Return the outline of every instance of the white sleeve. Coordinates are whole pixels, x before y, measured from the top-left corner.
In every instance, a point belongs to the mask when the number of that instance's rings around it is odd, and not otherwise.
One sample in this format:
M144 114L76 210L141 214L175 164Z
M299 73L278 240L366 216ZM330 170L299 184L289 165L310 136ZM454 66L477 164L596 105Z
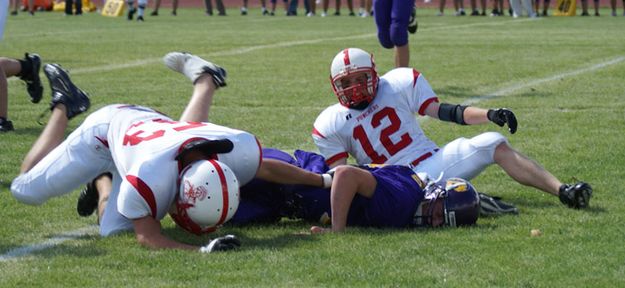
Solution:
M150 206L146 200L144 196L142 196L138 190L130 181L135 182L135 177L131 175L127 175L122 181L120 188L119 195L117 199L117 206L120 214L129 219L138 219L147 216L151 215L155 217L157 216L152 214L152 210Z
M326 159L326 163L330 164L340 159L348 157L347 149L347 145L345 144L336 130L335 123L335 116L331 111L332 106L322 112L318 117L314 123L312 134L313 139L321 155Z
M412 80L410 84L405 86L409 93L407 93L409 106L412 112L418 114L422 116L425 115L424 112L428 105L433 102L438 102L438 99L436 95L428 82L422 74L412 68Z

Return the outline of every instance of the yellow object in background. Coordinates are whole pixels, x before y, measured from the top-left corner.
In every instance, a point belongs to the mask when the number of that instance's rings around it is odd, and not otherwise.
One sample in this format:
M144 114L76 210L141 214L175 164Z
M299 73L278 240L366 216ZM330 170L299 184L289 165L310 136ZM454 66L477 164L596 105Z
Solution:
M576 14L576 0L557 0L556 10L553 15L556 16L575 16Z
M82 12L84 13L96 11L97 9L96 5L89 0L82 0ZM60 1L58 2L54 2L53 4L53 8L52 10L56 12L64 12L65 10L65 3L64 1Z
M125 3L123 0L107 0L103 8L102 9L102 14L103 16L116 17L123 15L124 11Z

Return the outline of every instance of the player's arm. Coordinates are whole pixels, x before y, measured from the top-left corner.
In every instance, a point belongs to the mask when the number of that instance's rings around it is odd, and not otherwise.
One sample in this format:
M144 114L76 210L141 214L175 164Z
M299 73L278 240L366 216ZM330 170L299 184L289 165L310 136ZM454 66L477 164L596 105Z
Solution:
M495 109L485 109L462 105L433 102L432 101L425 110L425 114L431 117L444 121L452 122L463 125L471 125L487 123L490 121L502 127L506 124L508 125L508 129L511 134L515 134L517 127L517 121L513 112L505 108Z
M303 169L285 162L273 159L263 158L256 176L258 178L266 181L283 184L292 184L307 185L317 187L323 187L327 188L330 187L332 180L331 176L327 174L318 174Z
M165 236L161 232L161 226L160 222L150 216L146 216L141 218L133 220L134 231L135 231L137 241L143 246L154 249L175 249L200 250L200 246L195 246L182 243L172 240Z
M161 233L161 227L160 222L149 216L148 216L132 220L137 240L143 246L154 249L175 249L194 250L203 253L210 253L219 251L223 251L235 249L241 245L240 241L233 235L228 235L216 238L212 240L205 246L197 246L181 243L170 239Z

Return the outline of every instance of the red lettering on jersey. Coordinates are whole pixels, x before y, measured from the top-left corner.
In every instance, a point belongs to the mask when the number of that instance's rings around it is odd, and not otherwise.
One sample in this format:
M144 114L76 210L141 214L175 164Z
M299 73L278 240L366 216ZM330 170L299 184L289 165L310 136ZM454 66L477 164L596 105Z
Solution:
M186 122L189 124L173 128L176 131L182 131L198 127L206 126L206 124L199 122Z
M144 141L148 141L157 138L161 137L165 134L165 130L160 130L154 131L151 135L143 137L138 135L145 132L142 130L140 130L130 135L126 134L124 135L123 144L124 145L134 146Z
M150 187L142 180L136 176L130 175L126 175L126 180L135 188L137 192L141 195L148 205L150 209L152 218L156 219L157 215L157 206L154 194Z
M390 107L384 107L383 109L375 113L371 118L371 126L374 128L378 128L382 123L382 119L387 119L391 124L383 128L380 134L380 139L378 139L390 156L394 155L409 145L413 141L408 132L400 135L400 140L395 144L390 137L401 128L401 120L397 114L395 109ZM388 158L374 149L363 126L358 124L353 131L353 138L357 140L373 164L382 164L386 162Z
M391 156L394 155L402 149L412 143L412 139L407 132L400 136L400 142L395 143L390 139L391 135L399 130L401 125L401 121L394 108L386 107L380 111L373 116L371 123L374 128L377 128L381 123L382 119L387 118L391 123L390 125L383 129L380 136L380 140L385 148L389 152Z

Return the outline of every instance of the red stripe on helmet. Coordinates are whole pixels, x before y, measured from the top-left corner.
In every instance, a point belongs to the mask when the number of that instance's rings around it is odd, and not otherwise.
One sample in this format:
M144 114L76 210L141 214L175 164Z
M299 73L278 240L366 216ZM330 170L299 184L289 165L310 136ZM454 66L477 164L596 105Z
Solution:
M224 223L228 213L229 202L228 183L227 183L225 175L220 165L214 160L208 160L215 168L218 174L220 181L222 189L222 197L223 201L222 212L219 221L214 226L218 226Z
M348 50L350 49L345 49L343 50L344 58L344 64L346 65L350 65L350 60Z
M149 206L151 211L151 215L155 220L157 216L156 203L154 194L148 185L144 181L137 177L132 175L126 175L126 179L138 192L142 196Z

